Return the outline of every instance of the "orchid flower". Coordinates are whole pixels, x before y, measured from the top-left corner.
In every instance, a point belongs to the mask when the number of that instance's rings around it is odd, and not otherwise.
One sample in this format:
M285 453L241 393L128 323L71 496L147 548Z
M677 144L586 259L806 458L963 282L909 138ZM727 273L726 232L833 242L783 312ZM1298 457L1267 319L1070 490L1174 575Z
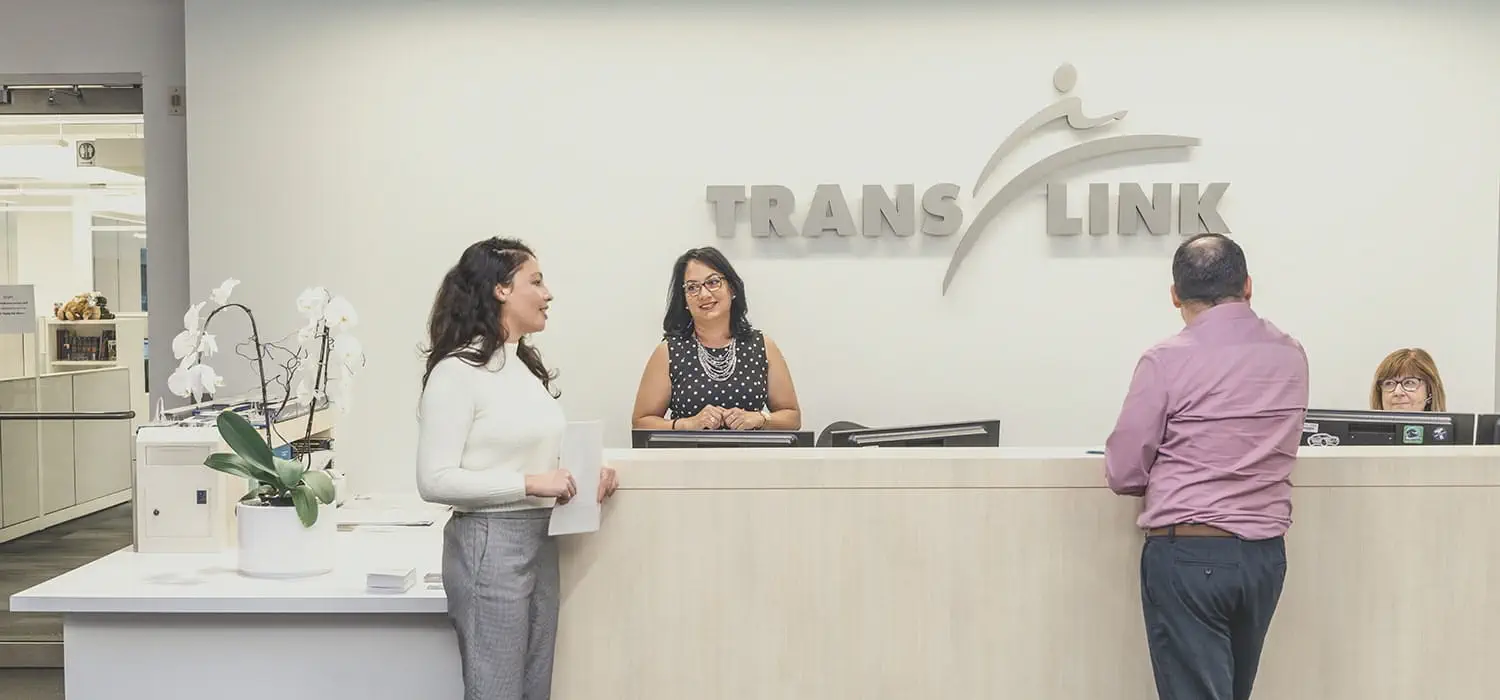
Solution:
M184 330L173 339L172 346L174 357L179 360L178 368L168 377L168 389L177 396L190 397L196 402L204 396L214 394L225 381L212 367L202 363L202 357L215 355L218 351L216 338L204 329L204 320L201 315L207 302L199 302L189 307L184 316ZM227 303L229 293L239 281L231 279L222 284L210 294L217 307Z
M229 296L234 287L239 284L239 280L231 278L226 280L218 287L210 293L210 299L220 306L228 303Z
M299 343L313 360L312 366L298 369L300 377L292 396L286 398L302 405L313 406L319 401L328 399L326 388L328 381L335 381L338 399L332 402L341 413L347 411L352 402L353 376L366 362L361 342L348 331L358 323L358 315L352 303L343 297L332 295L325 287L311 287L299 294L296 300L297 311L306 321L297 333ZM180 365L169 378L168 387L174 394L199 400L201 396L214 393L225 380L202 361L218 352L217 339L206 331L206 321L201 314L210 302L215 306L209 316L228 303L232 291L241 282L230 277L209 293L209 300L191 305L184 317L184 330L173 339L172 350ZM327 349L326 367L324 353Z

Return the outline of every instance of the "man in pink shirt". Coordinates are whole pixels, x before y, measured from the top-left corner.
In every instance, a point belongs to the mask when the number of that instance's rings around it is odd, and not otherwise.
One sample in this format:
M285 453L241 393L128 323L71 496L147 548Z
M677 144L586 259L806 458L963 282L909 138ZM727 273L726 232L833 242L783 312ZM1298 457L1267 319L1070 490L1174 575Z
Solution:
M1181 332L1146 351L1139 360L1115 428L1106 442L1106 477L1116 494L1144 497L1138 524L1146 533L1140 570L1144 618L1158 694L1163 700L1243 700L1249 698L1266 636L1287 574L1283 536L1291 522L1290 481L1308 401L1308 362L1301 344L1250 310L1251 284L1243 251L1235 242L1219 234L1204 234L1187 239L1174 254L1172 298L1186 325Z

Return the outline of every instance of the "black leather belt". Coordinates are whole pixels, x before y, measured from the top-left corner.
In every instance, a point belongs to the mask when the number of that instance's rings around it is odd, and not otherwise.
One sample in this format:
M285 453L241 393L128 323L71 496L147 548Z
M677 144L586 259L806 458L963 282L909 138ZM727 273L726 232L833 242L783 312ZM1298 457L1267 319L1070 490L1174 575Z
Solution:
M1174 537L1223 537L1232 538L1237 536L1220 528L1204 524L1188 523L1156 528L1147 530L1147 537L1169 536Z

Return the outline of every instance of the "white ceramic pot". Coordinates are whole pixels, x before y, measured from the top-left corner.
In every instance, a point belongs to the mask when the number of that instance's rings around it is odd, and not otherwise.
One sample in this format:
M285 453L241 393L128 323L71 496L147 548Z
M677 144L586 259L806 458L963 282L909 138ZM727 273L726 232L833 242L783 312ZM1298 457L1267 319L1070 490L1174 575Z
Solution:
M309 577L329 573L334 568L336 557L337 514L334 505L320 505L318 518L312 527L304 527L292 506L271 506L242 503L236 505L239 573L248 577L281 579Z

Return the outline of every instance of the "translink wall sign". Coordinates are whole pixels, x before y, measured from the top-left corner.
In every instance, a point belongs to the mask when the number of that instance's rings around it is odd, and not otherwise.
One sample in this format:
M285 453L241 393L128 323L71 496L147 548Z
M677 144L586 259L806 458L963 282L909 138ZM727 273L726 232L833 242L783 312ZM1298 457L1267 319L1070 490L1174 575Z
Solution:
M1045 185L1047 235L1070 236L1082 234L1085 220L1067 212L1067 185L1050 179L1065 169L1123 153L1189 149L1200 144L1199 138L1159 134L1102 136L1064 148L1030 165L1004 183L965 226L965 212L956 200L962 188L954 183L938 183L926 188L918 199L915 184L896 184L893 195L884 185L862 185L858 225L842 187L834 183L817 186L800 230L790 219L797 206L794 193L784 185L710 185L705 189L718 237L730 238L736 234L738 205L747 204L752 237L821 237L826 231L846 237L858 234L873 238L889 234L910 238L919 228L924 236L947 237L961 232L941 285L944 293L980 234L1000 213L1033 188ZM1143 224L1149 235L1167 235L1175 212L1178 233L1185 236L1206 232L1226 234L1232 233L1217 209L1229 183L1213 182L1204 187L1197 183L1152 183L1149 196L1140 183L1117 183L1115 214L1118 235L1135 235ZM980 171L970 194L976 195L1005 157L1045 125L1063 119L1074 130L1091 133L1120 121L1128 114L1123 110L1097 117L1085 116L1080 98L1070 94L1077 82L1077 71L1066 63L1054 71L1053 84L1062 97L1024 121L996 149ZM1087 226L1090 235L1108 235L1111 191L1108 183L1089 184Z

